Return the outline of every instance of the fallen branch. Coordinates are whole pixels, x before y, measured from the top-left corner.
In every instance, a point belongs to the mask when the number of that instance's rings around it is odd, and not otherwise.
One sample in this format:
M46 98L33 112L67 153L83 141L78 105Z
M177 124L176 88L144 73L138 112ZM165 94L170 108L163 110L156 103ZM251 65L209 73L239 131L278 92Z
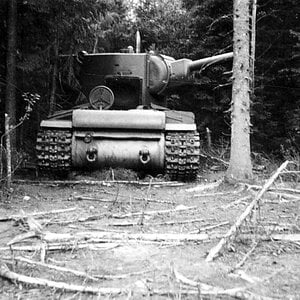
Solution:
M140 218L138 222L138 225L143 226L144 221L145 211L148 205L149 201L148 202L149 196L149 194L151 199L150 191L151 187L152 179L151 179L147 190L146 199L145 197L142 209L142 212L140 216Z
M199 292L199 295L209 295L222 296L220 295L226 296L233 297L236 299L240 299L251 300L255 299L260 300L272 300L275 298L266 297L255 294L251 292L247 291L245 287L240 288L224 289L219 287L215 287L207 284L196 281L190 280L173 268L173 273L177 281L184 284L197 288Z
M120 215L116 214L111 215L112 218L117 218L119 219L131 217L140 216L143 214L146 215L157 215L164 214L181 212L183 211L196 209L198 208L197 206L193 206L189 207L183 206L179 205L181 206L176 207L173 209L164 210L150 211L137 212Z
M230 273L232 273L236 270L242 267L246 261L254 251L256 248L258 244L256 243L258 242L254 242L253 246L251 248L244 256L242 260L233 267L230 271Z
M130 184L135 185L148 186L150 182L143 181L139 181L135 180L131 181L123 180L109 180L105 181L91 180L65 180L67 181L61 180L46 181L26 180L22 180L18 179L20 180L15 180L12 182L19 184L27 184L34 185L32 184L41 185L101 185L105 186L115 184ZM156 181L158 182L153 182L153 186L165 186L174 187L181 186L185 185L185 183L173 181L164 181L166 182Z
M189 233L197 233L210 230L213 229L226 225L227 225L230 223L227 221L213 225L209 225L198 229L192 232Z
M226 195L231 194L231 195L235 194L239 194L240 193L244 190L244 186L241 186L240 188L236 190L223 192L212 193L196 194L192 196L195 197L210 197Z
M63 250L64 251L78 249L83 249L87 248L91 250L100 250L104 251L112 249L120 246L120 244L115 242L104 241L106 242L100 241L94 242L90 241L88 242L81 242L75 243L77 242L55 243L48 243L46 247L47 252L48 251L59 251ZM33 252L42 251L45 247L45 246L41 244L37 244L35 245L22 245L18 246L14 245L7 247L0 247L0 251L28 251Z
M240 203L248 200L252 197L252 195L248 195L248 196L243 197L236 200L222 207L223 209L227 209Z
M198 192L210 189L213 189L219 186L222 182L222 180L218 180L218 181L207 184L197 185L196 187L187 189L184 191L189 192Z
M103 241L108 240L130 240L161 241L201 241L209 239L209 236L206 234L188 234L166 233L132 233L104 232L95 232L80 232L73 234L68 233L62 234L49 232L45 232L43 236L42 235L42 240L48 242L59 242L72 241L72 240L77 242L81 240L87 241L91 240L95 241L95 240L99 239Z
M293 193L300 194L300 190L296 189L286 188L281 188L277 187L273 188L272 187L268 187L268 189L266 190L271 191L284 192L288 192ZM253 185L242 183L246 185L248 189L254 189L258 190L264 188L261 186L257 185Z
M96 294L98 295L105 294L115 295L129 292L125 289L119 288L109 288L101 287L97 288L89 286L85 286L70 284L63 282L59 282L45 279L36 277L32 277L20 274L14 272L9 270L6 264L1 264L0 269L0 276L9 280L18 282L28 284L35 286L41 286L53 288L65 291Z
M150 198L152 199L148 199L149 202L160 203L165 204L169 204L173 205L176 203L173 201L161 200ZM127 199L124 201L128 202L132 202L132 200L144 201L144 197L132 197L132 198L127 200ZM115 193L113 192L108 191L104 190L103 193L111 195L115 195ZM119 195L119 197L126 198L128 198L128 196L123 195Z
M25 218L29 216L33 217L37 217L50 214L58 214L73 211L77 209L77 207L71 207L73 208L61 209L56 210L39 212L29 213L25 213L17 215L13 215L4 217L0 217L0 222L3 221L17 220L20 219Z
M282 170L284 170L289 163L289 161L285 161L277 170L265 184L261 191L257 194L253 201L249 204L245 210L240 216L237 220L219 242L216 246L211 249L207 257L206 256L206 261L209 262L213 260L221 250L225 244L227 244L228 240L234 235L239 227L245 220L252 211L252 210L257 204L265 192L266 192L276 179Z
M147 223L147 226L156 226L169 225L184 224L188 224L193 223L206 221L203 219L190 219L188 220L178 220L159 222L151 223ZM115 223L107 224L109 226L118 226L122 227L122 226L126 227L127 226L135 226L138 224L135 222L123 222L119 223Z
M32 265L41 266L41 267L50 269L55 270L60 272L69 273L79 277L81 277L95 281L98 281L99 279L84 272L76 270L58 266L51 264L47 264L42 262L38 262L24 257L18 256L16 257L11 257L10 260L15 261L26 263ZM4 258L0 257L0 259L9 260L8 258Z

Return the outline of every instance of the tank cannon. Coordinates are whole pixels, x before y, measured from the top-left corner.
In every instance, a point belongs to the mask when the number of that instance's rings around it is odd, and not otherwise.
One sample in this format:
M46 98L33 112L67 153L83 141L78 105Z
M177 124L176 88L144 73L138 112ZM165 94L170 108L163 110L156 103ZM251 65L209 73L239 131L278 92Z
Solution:
M152 173L167 173L171 180L194 180L199 168L200 144L193 113L189 112L167 110L166 105L166 95L174 89L187 84L193 84L194 80L193 72L211 64L232 58L232 53L223 54L194 61L187 59L176 60L170 57L153 53L140 53L138 46L136 53L105 53L89 54L82 51L78 56L78 62L80 66L79 79L82 92L88 100L86 104L76 109L65 112L59 112L42 121L37 138L36 150L39 169L54 172L62 171L69 172L72 168L79 169L98 169L108 167L121 167L141 170Z

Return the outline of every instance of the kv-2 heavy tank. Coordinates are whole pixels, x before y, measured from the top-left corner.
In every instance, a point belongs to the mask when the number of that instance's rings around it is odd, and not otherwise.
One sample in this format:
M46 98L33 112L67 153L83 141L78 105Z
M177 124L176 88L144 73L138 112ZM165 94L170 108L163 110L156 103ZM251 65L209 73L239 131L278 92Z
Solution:
M171 180L195 180L199 168L200 146L199 135L196 129L194 114L190 112L170 110L166 108L166 95L174 89L187 84L191 84L194 80L193 72L207 65L231 58L233 53L223 54L194 61L187 59L176 60L170 57L153 53L137 53L105 53L89 54L82 51L78 56L78 61L80 65L80 72L79 79L82 93L88 98L87 103L73 110L59 112L42 121L38 132L36 150L39 169L56 172L67 172L73 169L100 169L108 167L115 167L128 168L143 171L147 173L166 173Z

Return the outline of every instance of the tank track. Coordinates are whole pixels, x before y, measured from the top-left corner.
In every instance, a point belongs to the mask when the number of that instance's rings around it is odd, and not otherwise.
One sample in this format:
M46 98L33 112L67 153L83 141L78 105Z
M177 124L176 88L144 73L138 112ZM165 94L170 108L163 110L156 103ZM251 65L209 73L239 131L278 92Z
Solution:
M169 176L170 180L187 181L191 181L195 179L197 175L199 169L200 149L200 145L199 134L194 131L181 131L183 132L177 131L171 131L166 133L165 140L165 153L166 157L165 160L165 164L166 174Z
M61 174L69 172L71 168L71 150L72 134L70 130L66 129L50 129L42 129L38 132L37 139L36 149L38 169L43 172L49 171L54 173Z
M165 171L171 180L186 181L190 181L195 179L197 175L199 167L200 142L198 133L193 131L189 132L185 131L171 131L166 133L165 140ZM65 129L48 129L45 128L38 131L36 149L38 162L38 167L40 171L45 172L57 173L61 174L69 172L71 169L71 149L72 135L71 130Z

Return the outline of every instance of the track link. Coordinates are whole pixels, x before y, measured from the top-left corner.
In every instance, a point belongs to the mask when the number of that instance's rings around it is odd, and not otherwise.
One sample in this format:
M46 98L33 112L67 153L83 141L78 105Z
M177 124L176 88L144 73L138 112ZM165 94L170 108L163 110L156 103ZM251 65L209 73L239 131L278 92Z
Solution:
M72 134L70 130L64 129L50 129L42 129L38 132L37 139L36 149L38 162L38 166L39 170L44 171L48 171L56 173L67 173L71 168L71 148Z
M166 157L165 162L166 174L169 176L171 180L186 181L191 181L195 179L197 175L199 168L200 149L200 145L199 134L193 131L179 131L177 132L171 131L166 133L165 141L166 139L165 153Z

